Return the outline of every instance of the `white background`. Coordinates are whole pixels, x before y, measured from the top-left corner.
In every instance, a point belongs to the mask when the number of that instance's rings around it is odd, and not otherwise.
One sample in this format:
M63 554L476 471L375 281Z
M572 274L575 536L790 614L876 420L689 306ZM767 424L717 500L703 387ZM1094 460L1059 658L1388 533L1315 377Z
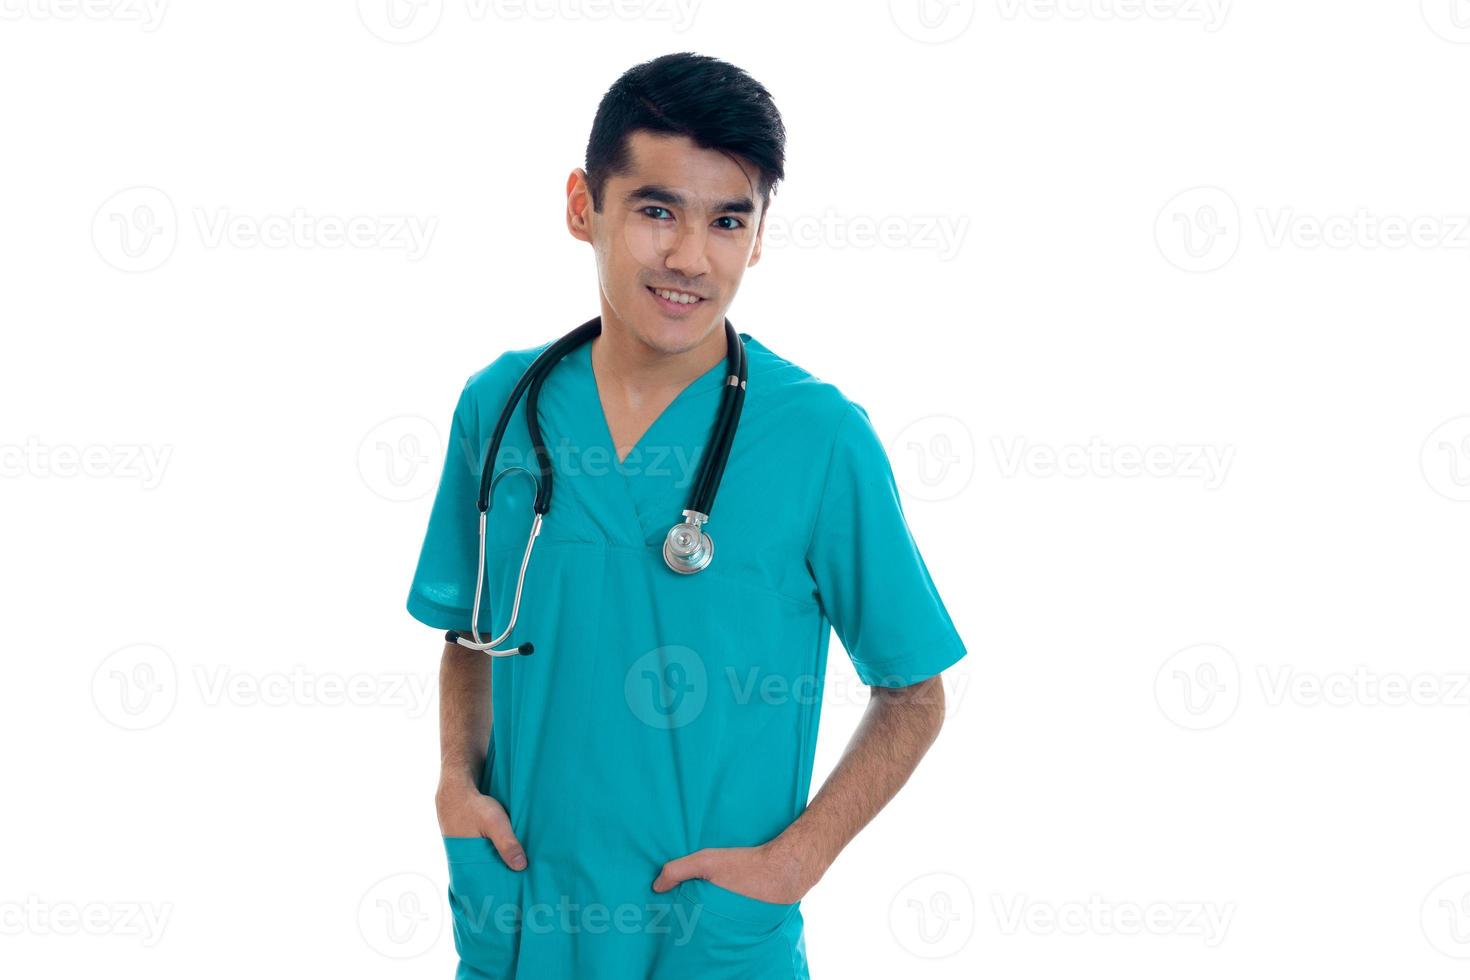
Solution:
M438 637L403 611L452 412L463 379L506 349L543 343L597 312L592 253L564 231L564 179L581 161L596 102L621 70L664 52L690 49L736 62L772 90L790 132L788 175L774 202L767 251L730 312L737 326L860 401L888 442L910 523L971 654L947 674L949 724L913 779L803 902L813 976L1022 977L1462 976L1470 950L1467 748L1466 547L1470 542L1470 341L1467 326L1470 5L1461 0L1251 3L1210 0L973 0L813 5L742 3L502 6L431 0L394 29L382 4L0 1L0 323L0 576L6 651L0 710L5 762L0 844L0 972L26 977L443 976L453 968L434 811ZM816 778L824 777L860 716L865 695L835 640ZM366 238L334 247L318 233L357 217ZM393 229L406 220L430 231L416 246ZM306 230L261 242L295 213Z

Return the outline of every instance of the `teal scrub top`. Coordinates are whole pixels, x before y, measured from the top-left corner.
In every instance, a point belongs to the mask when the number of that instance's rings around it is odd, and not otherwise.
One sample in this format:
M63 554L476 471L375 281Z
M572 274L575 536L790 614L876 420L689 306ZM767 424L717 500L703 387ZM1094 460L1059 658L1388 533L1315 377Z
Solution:
M711 565L687 577L667 569L660 549L687 504L727 375L723 360L685 387L619 463L597 392L588 343L572 351L548 374L537 410L554 469L553 497L527 570L516 628L500 648L531 641L534 654L492 659L492 732L480 789L503 804L528 858L524 871L510 870L485 838L445 838L459 978L540 980L768 980L809 977L800 904L769 903L696 879L661 894L650 887L665 862L707 847L755 846L775 838L801 813L808 801L831 631L835 629L862 682L889 688L917 683L956 663L966 652L907 525L888 458L864 408L743 332L749 360L745 405L707 529L715 544ZM446 459L406 607L429 627L468 631L476 581L479 477L488 442L512 387L547 345L506 353L467 380L454 413ZM487 640L504 630L531 521L533 482L515 472L498 483L489 515L480 633ZM533 464L522 400L503 440L497 467Z

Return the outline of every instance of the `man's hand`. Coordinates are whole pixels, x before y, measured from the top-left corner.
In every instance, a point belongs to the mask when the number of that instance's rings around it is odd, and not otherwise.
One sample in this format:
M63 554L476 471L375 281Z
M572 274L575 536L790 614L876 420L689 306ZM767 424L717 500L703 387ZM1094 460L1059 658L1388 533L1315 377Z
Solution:
M514 833L506 811L498 801L479 792L475 786L463 780L442 781L434 799L442 835L448 837L480 837L489 839L509 868L522 871L527 864L523 848Z
M769 902L790 904L800 900L814 884L817 876L813 876L799 851L780 837L765 844L753 847L721 848L706 848L666 863L652 885L655 892L665 892L686 879L701 878L745 896Z

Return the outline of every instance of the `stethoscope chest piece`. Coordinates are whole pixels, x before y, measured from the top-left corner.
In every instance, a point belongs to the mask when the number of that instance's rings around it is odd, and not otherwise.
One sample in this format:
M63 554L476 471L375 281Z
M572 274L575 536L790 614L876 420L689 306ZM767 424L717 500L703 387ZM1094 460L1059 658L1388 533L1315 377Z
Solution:
M696 573L709 565L712 559L714 546L711 537L699 526L709 519L707 515L686 509L682 512L687 520L673 526L667 534L663 548L663 555L667 566L676 573L687 575Z

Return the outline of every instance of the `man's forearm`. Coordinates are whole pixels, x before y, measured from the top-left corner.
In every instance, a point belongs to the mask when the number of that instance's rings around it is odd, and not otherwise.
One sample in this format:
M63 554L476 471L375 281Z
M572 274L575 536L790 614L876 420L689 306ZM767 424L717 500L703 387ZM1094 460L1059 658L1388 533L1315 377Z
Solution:
M491 723L491 663L488 655L447 643L442 656L439 682L440 712L441 782L467 780L471 786L477 786L483 770Z
M861 721L838 764L804 811L771 845L797 864L805 889L814 885L842 850L892 798L906 782L938 734L945 715L944 692L939 676L905 688L872 688L872 696Z

